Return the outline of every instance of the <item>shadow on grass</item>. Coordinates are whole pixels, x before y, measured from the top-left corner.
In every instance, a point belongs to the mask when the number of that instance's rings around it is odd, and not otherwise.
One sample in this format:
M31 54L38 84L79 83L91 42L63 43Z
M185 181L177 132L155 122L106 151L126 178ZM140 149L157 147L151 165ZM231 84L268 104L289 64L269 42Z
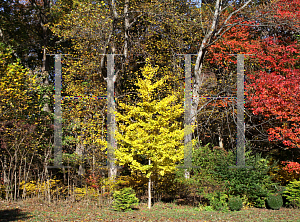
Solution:
M0 222L5 222L21 220L28 219L32 217L32 216L27 215L30 213L24 212L21 211L23 210L15 208L17 209L0 210Z

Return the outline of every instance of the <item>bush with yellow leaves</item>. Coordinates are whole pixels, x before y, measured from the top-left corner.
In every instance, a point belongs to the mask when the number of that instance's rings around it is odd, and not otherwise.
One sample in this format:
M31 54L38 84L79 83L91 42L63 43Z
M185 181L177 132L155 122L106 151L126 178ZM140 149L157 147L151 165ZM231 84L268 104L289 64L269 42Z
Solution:
M64 187L60 186L60 180L53 179L49 179L49 180L43 182L35 181L33 180L26 183L23 180L20 184L20 190L26 193L26 196L31 196L39 195L44 196L47 192L47 195L49 191L51 195L61 195Z

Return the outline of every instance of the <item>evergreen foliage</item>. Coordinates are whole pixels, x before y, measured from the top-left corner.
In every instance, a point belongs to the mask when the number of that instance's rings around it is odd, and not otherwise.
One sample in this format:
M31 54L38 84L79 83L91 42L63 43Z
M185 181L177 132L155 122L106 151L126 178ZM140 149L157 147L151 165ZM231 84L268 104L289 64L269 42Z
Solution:
M229 209L232 211L237 211L241 210L243 206L243 202L241 198L239 197L233 197L229 199L228 202Z
M235 157L231 151L226 152L221 150L212 150L208 145L194 150L194 165L202 167L194 170L194 175L200 182L201 186L214 190L218 189L221 191L226 191L228 195L239 196L243 197L246 196L251 205L257 207L265 207L265 200L268 196L274 184L272 181L272 177L268 174L270 167L270 161L268 158L264 158L259 154L253 154L250 149L246 153L246 165L253 166L253 169L246 168L232 169L228 167L235 165ZM203 190L202 193L206 193L211 192Z
M113 204L113 208L117 211L127 211L133 209L131 208L137 206L139 201L135 194L135 192L132 188L128 187L129 188L124 188L119 191L115 191L113 195L114 200Z
M294 207L300 207L300 181L296 181L296 180L291 182L286 186L286 190L282 193L285 193L282 195L286 196L287 199L290 205L292 205Z
M271 195L267 198L266 202L268 207L272 209L277 210L281 208L283 204L283 200L281 195L277 194L273 194L275 195Z
M259 154L254 154L249 151L246 154L246 165L253 166L253 169L246 168L230 169L229 166L234 164L234 162L229 161L223 165L217 166L215 171L216 175L226 181L225 185L230 195L247 196L248 200L256 207L265 207L265 199L269 196L270 189L274 184L271 177L268 173L270 168L270 161Z
M220 191L209 194L206 194L205 197L209 199L210 205L214 210L219 211L226 212L228 211L227 202L228 201L226 201L228 197L225 192L218 192Z

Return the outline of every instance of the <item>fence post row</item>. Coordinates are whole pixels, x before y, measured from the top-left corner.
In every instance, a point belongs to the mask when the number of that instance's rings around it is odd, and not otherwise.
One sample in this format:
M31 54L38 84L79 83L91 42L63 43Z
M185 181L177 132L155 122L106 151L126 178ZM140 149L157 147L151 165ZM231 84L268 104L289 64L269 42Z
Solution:
M236 161L236 166L230 166L230 168L253 168L250 166L245 166L245 133L244 110L244 54L237 54L237 98L236 96L237 104L237 128ZM192 166L192 145L191 120L191 104L192 100L191 82L191 56L196 54L183 54L185 58L185 110L184 119L185 123L184 144L184 166L179 168L198 168L198 166ZM216 99L221 99L228 98L230 97L216 97ZM200 97L203 98L212 99L214 97ZM229 98L234 98L233 96Z
M114 84L116 77L114 74L114 55L118 54L105 54L107 57L107 78L104 79L107 81L107 121L108 133L107 138L108 142L107 155L107 166L109 169L109 176L117 175L116 174L117 167L115 166L114 159L115 161L114 151L116 148L116 143L114 135L115 135L116 125L114 111L115 111L114 90ZM48 54L51 55L55 55L55 96L54 127L54 166L46 166L49 168L66 168L69 166L62 166L62 122L61 99L64 97L61 97L61 81L62 77L61 70L62 67L61 62L61 56L66 54ZM67 99L72 99L77 97L67 97ZM100 98L105 98L104 96Z
M117 146L115 139L116 122L114 113L115 109L114 90L114 84L116 77L114 74L114 54L106 54L107 58L107 78L104 79L107 81L107 123L108 131L107 140L108 144L107 153L107 167L109 167L109 175L116 175L115 157L114 152ZM231 168L237 168L245 167L245 134L244 111L244 54L237 54L237 134L237 139L236 166L231 166ZM180 54L185 56L185 98L184 105L185 109L184 116L184 166L180 166L177 168L198 168L198 166L192 166L192 137L191 114L192 93L191 84L191 56L196 54ZM62 130L61 91L61 54L55 54L55 100L54 123L54 166L48 166L48 168L66 168L66 166L62 166ZM200 97L210 99L214 97ZM215 97L220 99L229 97Z

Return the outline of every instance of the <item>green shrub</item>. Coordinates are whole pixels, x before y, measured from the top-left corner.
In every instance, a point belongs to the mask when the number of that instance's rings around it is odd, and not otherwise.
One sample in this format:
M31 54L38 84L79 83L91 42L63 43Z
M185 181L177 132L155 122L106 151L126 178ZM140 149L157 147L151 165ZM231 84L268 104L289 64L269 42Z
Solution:
M241 198L239 197L233 197L229 199L228 202L229 209L232 211L237 211L241 210L243 206L243 202Z
M229 168L229 166L235 165L235 158L232 159L232 155L228 160L223 160L220 165L216 166L214 172L215 175L225 181L225 185L229 195L236 196L247 196L248 200L253 206L258 207L265 207L265 200L269 195L270 191L270 187L274 186L274 183L272 182L272 178L268 173L270 167L270 161L258 154L254 155L250 151L245 152L246 166L253 166L253 168Z
M199 181L203 188L209 187L211 185L222 185L223 181L219 180L221 179L215 175L214 172L217 166L222 166L227 163L229 162L233 162L234 160L234 156L232 152L227 152L224 150L218 149L214 149L210 148L210 144L208 144L204 146L197 144L197 148L193 150L193 165L201 168L196 169L198 168L193 169L193 178L194 178ZM215 190L215 186L214 189L212 190Z
M285 193L283 194L286 198L291 206L296 207L300 207L300 181L296 181L296 180L291 182L286 186L286 190L282 193Z
M215 191L226 192L227 195L234 196L247 197L247 205L257 207L265 207L265 201L271 192L275 193L274 185L276 184L272 182L272 177L269 173L270 168L277 164L278 163L272 161L269 157L265 158L258 154L254 154L249 148L249 146L245 147L248 149L245 153L245 161L247 166L251 166L254 168L230 168L228 167L236 165L236 156L233 152L220 149L214 149L210 148L210 145L203 146L197 145L197 148L193 152L193 165L202 167L198 169L193 169L193 178L199 182L199 191L203 190L207 190L206 193ZM199 195L203 195L203 191L198 193Z
M118 211L127 211L133 209L131 208L137 206L137 205L139 201L137 197L136 196L135 191L131 188L124 188L122 189L114 192L113 197L114 199L113 204L113 208Z
M267 198L266 202L267 204L267 208L268 207L272 209L276 210L280 209L283 205L283 200L281 195L279 194L273 194L275 195L271 195Z
M222 197L218 198L218 192L222 193L221 196L227 194L224 189L225 183L222 179L214 174L216 166L223 165L230 160L234 161L233 160L233 154L229 152L228 153L224 150L220 149L212 149L210 144L202 146L198 143L196 148L193 151L193 165L201 168L193 168L192 179L196 181L198 190L197 193L201 198L201 204L204 205L208 204L216 210L225 209L226 203L227 205L227 200ZM222 199L221 201L218 199ZM186 180L185 178L182 179Z
M205 211L209 211L210 212L214 211L214 208L211 206L205 206L204 209Z
M213 193L206 194L203 196L207 198L208 199L209 199L210 206L215 210L218 211L226 212L228 211L227 202L228 201L226 201L228 197L225 193L226 192L215 192Z

